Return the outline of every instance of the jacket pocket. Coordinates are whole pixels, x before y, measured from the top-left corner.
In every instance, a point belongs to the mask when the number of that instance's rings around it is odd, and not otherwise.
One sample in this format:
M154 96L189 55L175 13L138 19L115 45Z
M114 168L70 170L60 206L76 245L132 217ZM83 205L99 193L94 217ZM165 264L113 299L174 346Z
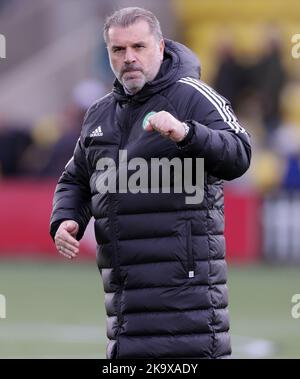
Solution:
M193 278L195 275L195 264L194 257L192 249L192 240L191 225L191 221L188 221L186 225L186 242L187 260L188 276L189 278Z

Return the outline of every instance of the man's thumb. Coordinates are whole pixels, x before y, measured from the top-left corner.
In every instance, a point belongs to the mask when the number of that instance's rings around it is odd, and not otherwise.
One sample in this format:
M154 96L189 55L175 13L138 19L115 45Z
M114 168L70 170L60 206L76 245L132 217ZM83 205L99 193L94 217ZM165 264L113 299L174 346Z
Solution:
M68 232L74 236L78 233L79 227L78 223L74 221L67 221L65 224L65 228Z

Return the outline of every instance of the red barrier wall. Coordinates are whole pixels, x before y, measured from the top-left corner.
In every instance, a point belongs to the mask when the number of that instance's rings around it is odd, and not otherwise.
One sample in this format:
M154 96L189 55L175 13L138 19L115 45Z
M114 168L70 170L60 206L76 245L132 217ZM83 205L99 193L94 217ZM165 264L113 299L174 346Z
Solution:
M262 252L261 220L261 200L259 196L252 191L243 190L243 191L230 188L225 191L225 230L227 254L227 260L240 263L253 262L258 260L262 257Z
M59 257L55 249L54 244L49 233L49 222L52 206L52 200L54 191L56 184L54 181L32 181L4 181L0 182L0 256L5 257L18 257L51 258L55 259ZM81 244L81 258L94 258L94 252L84 240Z
M56 183L52 181L1 181L0 186L0 257L16 257L55 258L59 257L55 250L52 240L49 234L49 220L51 212L53 194ZM227 247L227 256L229 261L242 262L250 262L260 258L260 203L258 197L250 192L239 192L227 189L225 199L225 216ZM81 243L81 259L94 259L95 253L95 240L93 234L93 226L90 224Z

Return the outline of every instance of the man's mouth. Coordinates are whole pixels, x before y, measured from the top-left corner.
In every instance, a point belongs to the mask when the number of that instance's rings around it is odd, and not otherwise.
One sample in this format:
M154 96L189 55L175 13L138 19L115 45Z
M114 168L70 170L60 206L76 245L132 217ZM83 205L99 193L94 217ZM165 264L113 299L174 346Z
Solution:
M141 71L139 70L129 70L131 71L126 71L123 73L123 77L126 79L128 79L135 78L141 74Z

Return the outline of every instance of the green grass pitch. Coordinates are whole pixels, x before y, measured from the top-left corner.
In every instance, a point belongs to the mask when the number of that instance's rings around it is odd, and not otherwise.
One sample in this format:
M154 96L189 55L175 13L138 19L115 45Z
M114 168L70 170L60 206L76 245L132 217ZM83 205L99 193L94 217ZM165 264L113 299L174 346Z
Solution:
M105 358L106 334L106 326L102 285L96 265L92 263L5 262L0 261L0 293L6 297L6 319L0 319L0 358ZM229 266L229 295L233 358L300 358L300 319L293 319L291 313L292 304L291 299L293 295L300 292L300 282L299 267L286 267L259 265L255 266Z

